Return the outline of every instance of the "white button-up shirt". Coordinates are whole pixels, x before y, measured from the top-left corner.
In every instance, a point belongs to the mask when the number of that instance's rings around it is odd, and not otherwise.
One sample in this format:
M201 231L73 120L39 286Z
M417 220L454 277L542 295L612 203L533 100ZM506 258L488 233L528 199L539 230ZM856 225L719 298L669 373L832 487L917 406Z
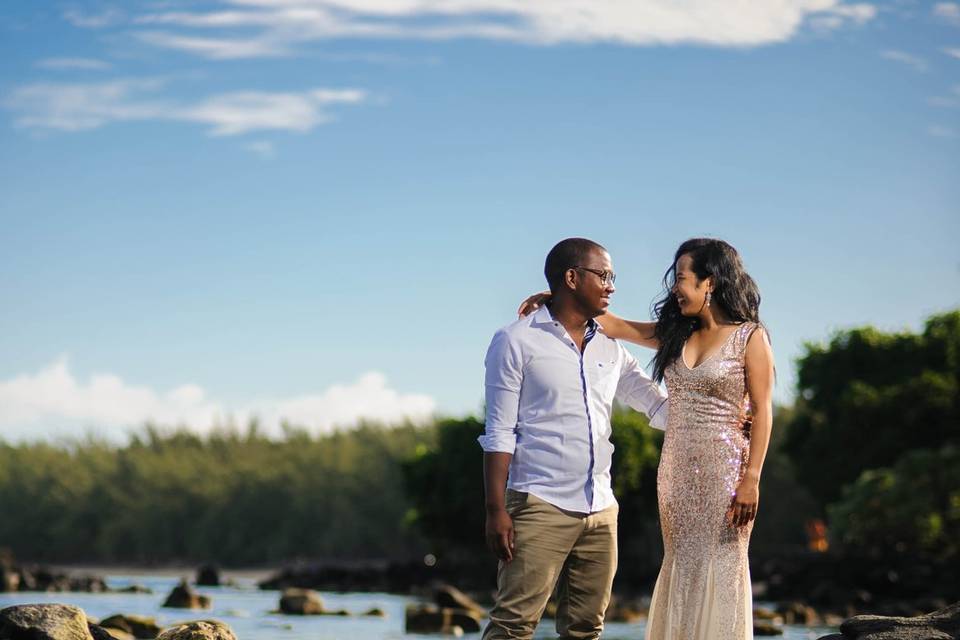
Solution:
M615 398L648 415L651 426L664 430L667 418L666 393L646 374L638 362L620 343L602 333L600 323L593 323L582 353L563 327L544 306L536 312L496 332L486 355L486 405L485 434L478 439L484 451L513 453L507 486L517 491L528 492L564 510L585 513L598 512L616 503L609 480L614 447L610 441L612 404Z

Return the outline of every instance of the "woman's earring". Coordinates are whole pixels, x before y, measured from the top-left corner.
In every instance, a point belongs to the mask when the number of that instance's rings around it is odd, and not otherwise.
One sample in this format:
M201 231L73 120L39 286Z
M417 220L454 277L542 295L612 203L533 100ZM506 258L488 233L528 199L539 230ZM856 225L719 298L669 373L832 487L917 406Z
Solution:
M711 293L712 292L708 291L706 293L706 297L705 304L707 308L709 308L711 303Z

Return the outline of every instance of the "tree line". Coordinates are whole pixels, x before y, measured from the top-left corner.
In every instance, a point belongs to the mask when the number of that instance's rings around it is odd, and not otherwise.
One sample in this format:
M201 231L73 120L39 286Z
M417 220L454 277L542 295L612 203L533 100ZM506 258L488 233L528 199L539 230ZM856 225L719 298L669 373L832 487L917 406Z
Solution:
M205 435L147 425L122 446L91 439L64 444L0 442L0 543L25 560L143 564L212 561L235 566L279 563L302 558L417 558L429 552L440 558L465 561L483 553L482 456L476 440L484 427L478 418L440 419L429 425L370 425L321 436L287 425L282 438L267 438L253 422L244 429L228 428ZM808 542L805 526L817 518L825 522L831 545L880 556L914 554L956 567L960 559L960 310L929 317L921 332L886 333L866 326L836 333L823 343L807 344L798 362L797 398L792 406L777 408L772 442L762 481L761 507L751 549L759 553L804 548ZM644 581L656 573L661 553L656 504L656 469L663 434L648 427L645 416L620 408L613 417L614 489L620 503L621 575Z

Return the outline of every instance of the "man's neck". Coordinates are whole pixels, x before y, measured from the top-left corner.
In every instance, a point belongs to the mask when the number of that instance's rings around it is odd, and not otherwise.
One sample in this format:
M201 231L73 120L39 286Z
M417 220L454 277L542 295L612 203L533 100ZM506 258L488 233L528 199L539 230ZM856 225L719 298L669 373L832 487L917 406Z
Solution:
M592 316L586 313L570 300L564 299L555 300L550 305L550 310L552 317L562 325L571 336L582 336L584 333Z

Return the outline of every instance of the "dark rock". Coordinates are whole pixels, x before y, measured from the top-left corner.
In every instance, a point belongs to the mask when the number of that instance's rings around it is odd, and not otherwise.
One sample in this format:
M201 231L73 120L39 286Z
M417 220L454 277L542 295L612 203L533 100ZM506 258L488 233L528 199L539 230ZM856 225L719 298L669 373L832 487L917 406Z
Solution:
M830 634L826 636L822 636L817 640L847 640L843 634Z
M133 635L135 638L151 640L155 638L161 632L161 627L156 623L156 619L148 616L116 614L100 621L99 626L110 629L118 629Z
M98 625L90 624L89 629L94 640L136 640L136 637L132 634L122 630L114 628L106 628Z
M472 633L479 632L481 628L479 616L468 610L410 605L405 612L405 628L407 633L431 633L456 634L456 628L460 628L461 632Z
M100 593L105 593L111 591L107 585L105 579L99 576L89 575L81 575L79 576L72 576L66 577L67 590L77 592Z
M88 630L94 640L115 640L114 636L104 628L92 623L88 623Z
M59 604L28 604L13 606L0 610L0 640L91 640L92 636L89 629L86 614L78 607Z
M960 637L960 601L929 614L912 617L888 617L872 615L864 615L853 617L840 625L840 630L844 638L851 640L954 640Z
M285 590L281 596L279 607L280 612L289 615L320 615L325 613L323 602L316 592L308 589L304 589L290 588Z
M815 609L804 603L799 601L791 601L778 604L777 608L777 612L783 619L784 623L791 625L818 625L822 624L821 617Z
M11 592L18 591L20 586L20 576L14 562L14 558L12 552L8 549L4 548L0 548L0 592Z
M0 565L0 592L14 592L19 590L20 584L20 577L19 573L11 568L8 568Z
M626 601L614 596L611 601L604 615L604 620L608 622L614 622L633 623L641 620L647 618L648 607L643 606L643 603L639 601Z
M221 586L220 576L218 567L211 564L201 566L198 570L195 582L197 586Z
M458 589L448 584L444 584L437 587L434 592L434 603L441 608L461 609L473 612L482 617L486 615L485 609L474 600Z
M176 608L199 609L208 608L211 603L209 597L196 593L184 579L171 591L163 605L165 607Z
M153 590L149 588L142 585L135 584L125 587L117 589L111 590L118 593L145 594L152 594Z
M760 620L773 621L782 620L780 614L776 611L763 607L754 607L753 612L753 616L754 620Z
M41 590L38 585L36 579L30 571L21 567L17 571L19 578L19 591L39 591Z
M386 618L386 613L381 609L376 607L369 610L363 614L363 616L376 617Z
M238 640L232 630L224 623L212 620L186 622L167 629L157 636L157 640Z
M776 636L783 635L783 628L780 626L765 620L754 620L753 629L754 636Z

